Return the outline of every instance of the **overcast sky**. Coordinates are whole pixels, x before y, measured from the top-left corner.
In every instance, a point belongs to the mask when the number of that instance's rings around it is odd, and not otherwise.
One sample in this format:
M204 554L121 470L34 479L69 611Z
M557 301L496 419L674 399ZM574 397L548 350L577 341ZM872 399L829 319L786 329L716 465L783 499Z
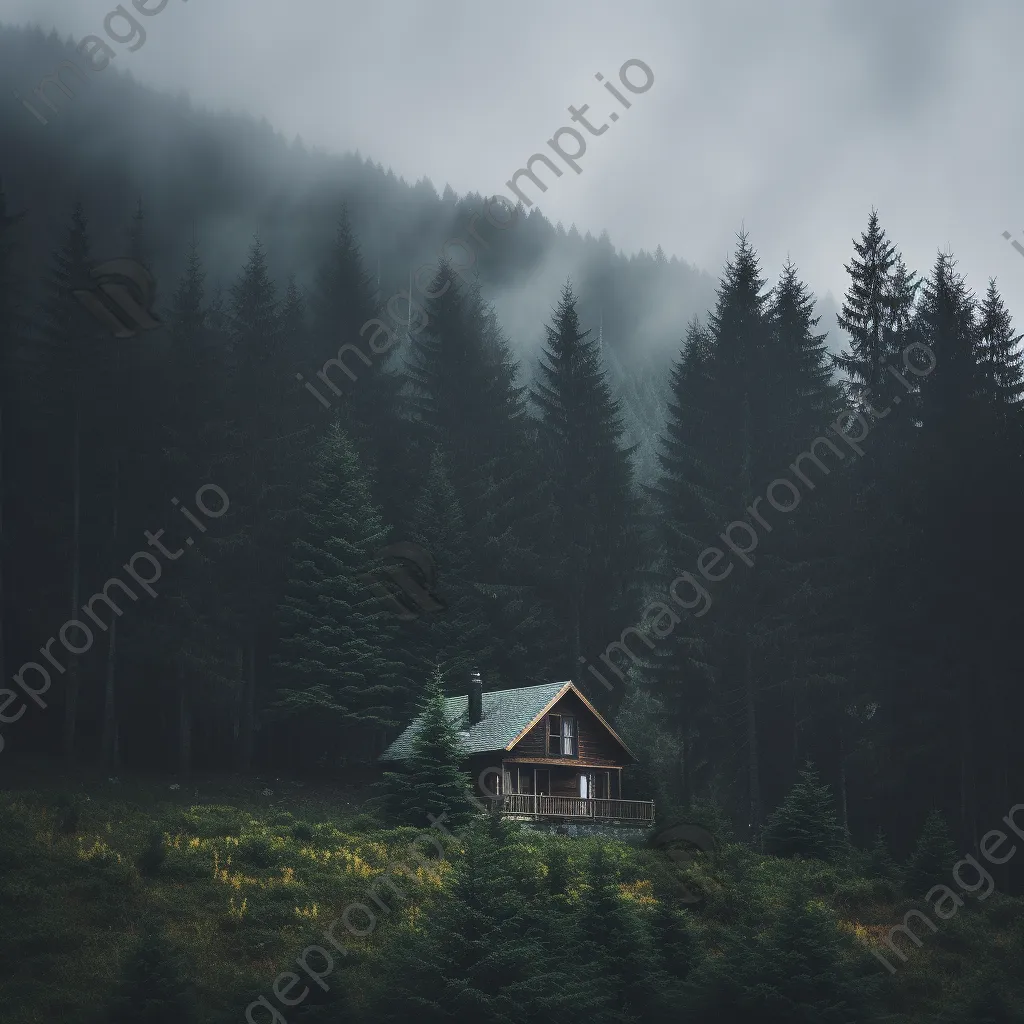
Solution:
M480 0L371 0L171 0L160 14L145 20L147 40L134 54L117 43L114 66L157 88L186 91L207 108L243 110L266 118L286 135L335 151L359 150L412 181L426 174L440 191L447 181L457 192L508 193L505 182L569 120L568 105L589 104L588 120L609 130L589 140L579 176L566 168L537 202L549 219L596 233L607 227L616 248L653 250L657 245L717 275L743 223L771 280L789 253L815 292L840 298L848 283L842 268L873 204L913 270L929 271L938 247L952 249L976 292L995 274L1018 324L1024 325L1024 260L1001 235L1007 229L1024 245L1021 45L1024 41L1024 5L1017 0L702 0L634 0L630 4L590 0L519 0L501 5ZM37 23L75 38L101 33L113 0L0 0L0 21ZM629 59L644 61L655 75L649 92L630 96L619 83L619 67ZM633 105L627 110L594 79L601 72Z

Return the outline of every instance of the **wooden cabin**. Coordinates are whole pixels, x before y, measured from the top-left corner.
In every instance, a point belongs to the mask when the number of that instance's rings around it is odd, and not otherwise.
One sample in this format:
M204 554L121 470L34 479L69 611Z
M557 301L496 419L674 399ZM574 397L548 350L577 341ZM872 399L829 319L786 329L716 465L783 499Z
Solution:
M637 760L614 730L572 682L558 682L484 693L479 673L474 673L467 695L446 698L446 714L458 730L465 754L465 766L490 805L508 816L545 819L590 820L646 825L654 821L654 801L622 800L622 768ZM411 752L413 739L420 725L417 717L380 757L381 762L400 762Z

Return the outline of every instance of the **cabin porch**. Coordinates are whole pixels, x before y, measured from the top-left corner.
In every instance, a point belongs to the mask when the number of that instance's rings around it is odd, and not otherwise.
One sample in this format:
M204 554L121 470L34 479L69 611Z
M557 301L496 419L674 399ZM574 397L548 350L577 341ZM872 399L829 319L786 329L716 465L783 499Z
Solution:
M549 760L528 762L502 761L502 775L499 793L488 795L491 808L504 814L537 818L612 820L641 825L652 824L654 817L654 802L621 799L621 767L596 764L561 764Z

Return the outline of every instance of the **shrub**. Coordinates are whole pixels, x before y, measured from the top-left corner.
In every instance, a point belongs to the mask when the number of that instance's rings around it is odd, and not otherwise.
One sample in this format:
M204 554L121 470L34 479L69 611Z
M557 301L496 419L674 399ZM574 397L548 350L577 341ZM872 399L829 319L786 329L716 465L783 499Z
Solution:
M369 813L360 813L353 818L348 824L353 831L361 832L374 831L381 828L382 823L377 816Z
M266 868L274 866L278 858L278 848L273 838L264 831L252 831L243 834L239 839L238 854L239 859L253 866L260 868Z
M238 808L221 805L196 805L176 816L171 831L179 831L190 836L209 839L238 834L248 823L248 816Z
M137 859L137 864L140 872L145 875L152 876L158 873L167 858L167 852L162 831L156 830L150 833L146 846Z
M178 952L154 926L150 924L145 927L138 944L126 963L119 989L105 1017L105 1024L188 1024L197 1020L194 995L187 981L188 976Z
M304 822L296 822L291 829L291 835L297 842L306 843L312 842L314 834L313 828L308 824Z
M56 817L58 830L64 835L72 835L77 833L79 829L81 816L81 802L77 796L65 794L59 797Z

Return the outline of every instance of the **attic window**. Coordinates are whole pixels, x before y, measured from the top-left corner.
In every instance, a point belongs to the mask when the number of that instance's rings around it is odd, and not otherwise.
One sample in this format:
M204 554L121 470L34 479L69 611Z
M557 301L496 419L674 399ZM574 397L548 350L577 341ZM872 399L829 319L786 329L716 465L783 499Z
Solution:
M547 751L549 756L576 756L575 733L575 720L573 716L553 714L548 716L548 736Z

